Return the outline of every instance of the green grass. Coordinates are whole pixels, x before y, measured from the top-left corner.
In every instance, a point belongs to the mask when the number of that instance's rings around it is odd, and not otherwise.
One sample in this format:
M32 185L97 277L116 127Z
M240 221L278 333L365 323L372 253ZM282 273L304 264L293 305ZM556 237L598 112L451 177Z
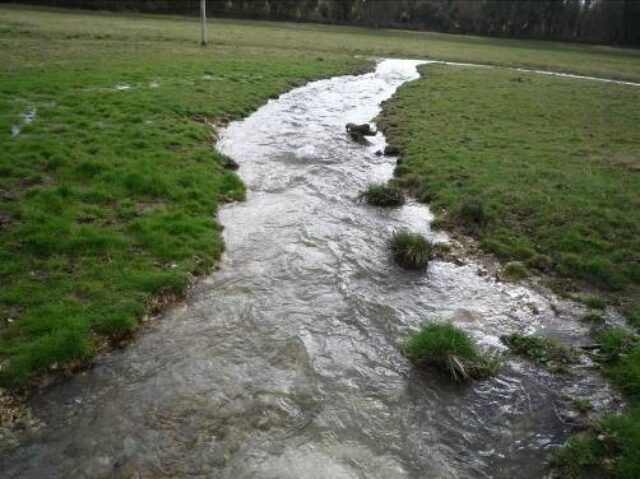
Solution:
M560 473L562 478L573 479L578 479L582 477L608 477L622 479L635 479L640 476L640 458L637 453L640 448L640 409L636 408L627 414L605 418L593 427L584 432L572 436L554 456L552 460L553 467Z
M478 198L466 198L460 202L454 213L460 224L470 231L482 231L483 228L488 225L491 219L490 216L482 200Z
M582 321L589 323L596 324L601 324L605 322L605 318L600 314L592 312L588 312L585 316L582 317Z
M534 68L640 81L640 51L616 48L313 25L213 20L210 31L211 48L197 48L197 19L75 12L2 5L0 9L0 280L0 380L3 385L23 384L41 370L90 360L102 346L104 338L115 340L131 335L144 315L157 306L159 298L183 295L191 275L208 271L224 249L214 215L221 202L243 198L244 188L226 158L211 151L211 121L245 117L265 101L307 80L360 70L367 62L350 55L432 58ZM423 69L426 78L402 88L398 97L386 105L384 125L392 145L404 154L396 173L414 196L448 212L437 223L479 236L484 247L501 257L604 289L606 300L625 299L629 323L640 329L640 307L638 303L639 185L638 89L530 75L501 70L471 70L430 66ZM597 426L604 434L606 447L592 441L600 433L576 440L574 465L603 464L620 477L638 477L639 414L637 409L627 415L606 420ZM602 351L608 373L632 398L637 392L638 352L635 344L611 332ZM475 362L463 371L481 375L496 371L499 358L476 352ZM15 138L8 137L13 125L21 123L21 114L35 107L38 118ZM470 355L462 344L444 342L450 353Z
M448 230L474 236L485 250L508 262L507 272L521 276L522 269L511 266L520 263L526 270L545 274L556 288L564 292L584 289L598 293L582 301L590 308L601 309L608 303L619 305L633 328L640 329L640 232L640 135L640 88L618 86L516 73L502 69L477 69L424 66L422 79L401 87L397 95L385 105L379 125L393 145L400 150L402 163L395 170L401 184L410 183L412 195L426 199L438 214L438 225ZM597 425L609 437L606 447L597 440L597 432L572 438L560 454L558 465L565 477L579 477L585 466L599 465L616 477L639 477L638 461L634 452L640 444L640 415L637 411L640 392L640 346L630 345L628 332L609 332L595 338L603 344L603 369L608 378L628 397L635 412L613 417ZM564 371L573 354L541 340L513 337L510 346L551 371ZM603 321L601 316L591 312L584 319L597 325Z
M519 333L512 333L501 338L514 354L520 355L529 359L535 364L545 368L550 372L557 373L566 372L566 367L571 364L577 362L579 356L577 351L550 338L546 338L534 335L526 335Z
M422 79L401 87L397 95L385 105L380 124L390 141L402 151L402 164L395 170L400 179L408 177L440 215L441 221L448 229L474 235L484 249L507 261L520 261L530 268L564 278L566 288L574 285L600 289L614 301L637 303L640 296L640 211L637 193L640 189L640 108L640 88L610 85L516 73L501 69L479 69L424 66Z
M208 271L224 249L214 215L219 203L243 197L244 188L223 157L211 152L211 121L245 117L267 99L307 80L360 70L367 61L350 55L365 55L434 58L566 71L640 81L640 52L604 47L312 25L213 20L210 31L211 48L197 47L197 19L61 11L2 5L0 11L0 128L3 145L0 155L0 254L1 384L17 384L52 365L91 359L102 343L100 336L117 339L128 336L162 296L180 296L187 288L190 275ZM415 140L429 142L431 151L444 153L444 167L430 165L430 171L449 176L443 184L454 198L474 178L463 171L451 148L466 142L466 155L482 169L482 159L468 153L479 150L507 152L508 145L521 145L508 158L518 158L508 169L531 176L540 156L574 164L587 147L595 146L579 202L560 209L556 224L575 208L597 203L598 231L609 231L604 240L585 235L587 245L604 251L615 241L618 251L585 257L560 247L564 267L626 287L634 264L626 262L635 245L632 233L619 235L626 225L635 224L633 192L636 185L634 96L627 89L600 85L574 87L575 82L525 76L528 83L508 82L515 73L427 68L434 97L411 105L433 115L434 125L420 124ZM486 218L477 222L477 231L488 232L493 245L515 259L547 266L553 252L535 252L528 227L515 238L496 205L506 199L493 189L471 188L454 203L461 216L477 214L463 204L465 198L477 199ZM433 183L424 188L425 174L412 162L402 166L405 183L420 191L416 197L445 204ZM21 113L35 107L38 118L15 138L8 138L12 126L21 122ZM552 135L533 143L517 135L515 110L524 116L529 135ZM557 184L555 163L547 161L540 177L545 183ZM548 190L532 196L533 206L550 202ZM627 211L607 213L610 202L628 206ZM558 128L562 119L577 108L576 120ZM566 151L550 151L570 134ZM407 106L401 120L417 126ZM610 265L629 265L627 270L612 275ZM548 131L530 126L541 117ZM624 172L613 180L612 165ZM426 82L409 87L427 91ZM578 222L595 211L587 207ZM500 169L491 173L495 179L506 172ZM584 238L568 238L582 247ZM455 124L465 128L462 133L452 129ZM494 134L484 134L494 124Z
M359 199L375 206L385 207L402 206L405 202L404 190L397 184L390 182L388 183L375 183L369 184L365 190L360 193Z
M605 374L624 394L632 407L629 412L615 416L608 416L600 420L588 429L569 438L562 448L557 451L552 460L553 467L566 478L582 478L589 472L597 471L607 477L626 479L634 479L640 476L640 463L637 452L640 447L640 353L640 342L635 334L619 329L595 330L594 336L600 347L599 355L595 357L602 365Z
M639 50L542 41L512 40L432 33L307 24L211 19L209 37L212 44L233 47L253 47L263 45L271 48L303 52L344 53L365 55L440 59L534 68L633 80L640 80L640 54ZM26 38L40 32L52 36L62 36L71 40L102 39L107 41L124 38L157 42L192 42L197 39L197 18L161 17L139 15L103 14L90 12L59 15L55 9L27 10L17 6L2 6L0 12L0 27ZM96 20L103 26L97 30L93 27Z
M592 309L603 309L605 308L607 304L606 300L598 296L589 296L587 297L582 299L583 304Z
M504 270L507 277L513 280L520 280L524 279L528 277L529 273L525 266L519 262L516 261L507 263Z
M402 344L402 351L407 358L417 365L425 365L434 367L444 372L455 381L462 381L474 378L480 379L496 375L502 365L500 357L494 354L480 352L472 338L464 331L450 323L431 323L425 325Z
M636 403L640 402L640 342L635 334L619 329L606 329L596 333L595 338L600 346L600 360L603 364L605 373L623 392L632 402Z
M406 269L419 270L425 269L432 258L434 254L434 247L426 238L419 234L410 232L406 230L401 230L394 233L388 241L387 246L394 261L399 265Z
M295 51L272 48L266 35L259 46L215 46L205 49L188 40L188 33L197 37L197 25L189 20L116 17L108 15L42 13L1 7L0 12L0 172L0 284L0 385L19 385L46 369L77 364L92 359L106 339L117 341L132 335L143 316L153 310L161 297L180 297L188 287L190 275L208 272L224 250L215 214L219 204L244 197L244 185L229 168L228 159L212 151L212 121L244 117L274 96L310 79L353 72L366 66L365 60L329 53ZM12 138L11 125L21 124L21 113L36 107L37 119ZM95 21L91 34L85 29L88 17ZM119 90L114 87L127 84L132 88ZM185 34L180 38L171 37L176 31Z
M573 399L572 403L575 409L581 414L586 414L594 409L594 408L593 404L589 401L585 399Z

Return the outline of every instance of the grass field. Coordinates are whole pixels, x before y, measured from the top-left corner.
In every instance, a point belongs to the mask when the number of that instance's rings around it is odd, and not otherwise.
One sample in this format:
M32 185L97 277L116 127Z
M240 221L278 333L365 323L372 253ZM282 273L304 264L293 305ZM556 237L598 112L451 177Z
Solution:
M394 30L374 30L365 28L307 24L212 19L209 35L211 42L217 46L238 49L255 46L306 53L316 52L401 57L432 58L534 68L640 81L640 54L638 50L553 42L501 39L419 32L406 32ZM164 47L181 43L192 43L197 32L196 19L180 17L130 15L84 12L63 13L59 10L47 9L31 10L9 5L0 7L0 32L23 41L33 39L43 48L43 39L74 40L74 45L83 40L154 42L164 43ZM19 57L21 61L29 60L23 51ZM56 49L54 44L48 51L55 54Z
M396 173L411 182L418 195L428 200L433 207L447 213L442 219L446 225L479 236L485 249L505 259L525 262L531 268L554 273L614 294L617 298L636 299L640 282L640 134L640 88L554 78L499 69L457 68L425 65L422 80L406 85L386 107L382 124L392 143L403 151L403 162ZM480 208L481 219L470 215L469 202Z
M596 295L585 298L585 304L598 311L604 298L620 308L640 331L640 87L546 77L509 70L426 65L422 69L422 79L403 86L385 106L380 125L391 144L403 153L395 175L415 196L429 202L438 215L439 226L478 238L482 247L506 261L518 261L508 266L518 265L519 277L531 270L548 274L554 287L570 294L585 289ZM625 393L634 409L628 414L604 420L587 433L571 439L555 461L564 477L581 477L586 469L599 467L612 477L631 478L640 477L640 464L636 452L640 446L640 347L636 335L617 331L604 331L595 323L595 340L606 345L604 337L616 338L615 352L602 360L604 373Z
M208 271L224 249L214 216L219 203L243 197L244 187L235 174L223 168L224 159L212 151L212 128L206 123L248 115L269 98L309 79L351 72L364 66L366 61L338 54L284 50L263 46L201 48L187 36L197 37L196 23L183 20L126 19L114 34L115 17L95 16L93 36L83 36L87 18L81 14L45 13L1 8L0 13L0 173L0 228L0 315L2 319L2 384L21 384L38 371L92 358L103 338L120 339L135 330L141 317L162 297L178 296L186 290L190 274ZM145 31L161 31L170 24L182 32L183 41L147 37ZM21 115L35 109L37 117L28 125ZM13 125L22 126L20 134L11 137Z
M191 275L208 271L224 250L214 212L222 202L242 198L245 189L236 175L224 167L225 159L212 151L213 123L248 115L269 98L307 80L362 70L369 64L363 55L429 58L551 70L640 81L640 51L603 47L326 26L232 21L212 21L209 48L198 48L196 19L76 12L0 5L0 343L0 385L22 385L42 371L92 359L106 341L128 336L161 298L183 295ZM538 76L501 69L477 69L424 66L423 79L403 87L385 109L382 122L391 142L402 149L403 163L396 172L405 184L442 214L440 223L479 238L484 248L507 260L518 260L516 271L541 270L624 305L630 319L640 325L638 295L640 279L640 88ZM640 445L637 412L601 423L601 431L616 439L604 448L597 442L600 431L572 442L560 464L571 474L593 464L613 464L622 477L637 473L634 452ZM640 352L636 338L626 339L612 346L604 369L636 403ZM594 295L588 302L598 309L603 301Z

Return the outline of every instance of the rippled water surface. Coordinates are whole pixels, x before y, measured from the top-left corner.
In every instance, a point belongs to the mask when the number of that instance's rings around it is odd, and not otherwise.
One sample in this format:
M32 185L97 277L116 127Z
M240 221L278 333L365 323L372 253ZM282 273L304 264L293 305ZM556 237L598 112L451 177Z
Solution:
M170 309L147 326L134 345L103 357L93 370L54 387L32 404L35 415L46 424L27 446L5 453L0 462L3 477L20 478L152 478L173 477L222 478L539 478L546 474L544 461L550 450L564 440L573 427L558 413L563 394L583 396L605 405L612 400L609 391L587 367L578 377L554 377L512 359L499 377L467 386L452 385L430 371L417 372L399 353L397 343L426 319L449 318L474 335L484 347L501 347L497 336L514 331L552 333L574 343L585 341L586 330L575 320L576 306L519 286L498 282L471 261L463 266L435 260L425 274L410 273L393 266L385 251L385 240L393 230L405 227L446 243L447 237L429 230L430 212L423 206L411 203L400 209L377 209L356 202L357 193L370 181L390 178L394 160L374 155L385 142L379 134L368 148L348 141L343 125L371 121L401 83L417 78L416 61L382 61L374 73L315 82L273 100L244 121L230 125L217 147L241 164L240 175L249 187L248 201L225 207L220 214L229 253L223 268L198 284L189 300Z

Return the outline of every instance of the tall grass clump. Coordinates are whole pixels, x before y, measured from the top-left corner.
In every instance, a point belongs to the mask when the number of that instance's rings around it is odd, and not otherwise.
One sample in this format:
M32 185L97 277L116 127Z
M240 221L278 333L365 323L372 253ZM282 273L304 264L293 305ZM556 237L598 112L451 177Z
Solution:
M376 206L385 207L402 206L405 202L405 197L403 191L398 184L391 183L370 183L365 190L360 193L359 200L367 202L367 203Z
M388 241L387 245L394 261L399 265L407 269L420 270L426 268L433 256L434 250L433 246L426 238L419 234L410 232L405 230L402 230L394 233Z
M483 201L477 198L466 198L461 204L457 213L458 218L468 227L485 227L489 222L489 215Z
M489 377L497 374L501 366L501 358L494 354L479 352L475 342L467 333L450 323L432 323L425 325L402 345L402 350L405 356L416 365L425 365L432 366L446 373L455 381L464 381L470 379L480 379Z

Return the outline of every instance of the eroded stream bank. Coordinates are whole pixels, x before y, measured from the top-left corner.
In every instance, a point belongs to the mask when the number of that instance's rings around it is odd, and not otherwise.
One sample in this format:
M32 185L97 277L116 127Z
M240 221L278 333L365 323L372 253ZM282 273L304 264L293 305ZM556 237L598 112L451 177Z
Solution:
M343 125L371 121L399 85L418 77L416 61L382 61L374 73L319 81L291 91L225 131L218 148L240 164L240 174L250 190L247 201L226 207L220 212L228 253L227 265L197 286L191 299L162 315L129 349L109 354L92 370L50 390L31 405L43 425L29 445L3 453L0 463L4 477L66 477L379 478L543 477L547 453L565 439L574 428L562 412L563 397L586 397L602 409L616 406L611 391L587 365L578 376L551 376L523 362L511 361L499 377L467 386L453 386L430 372L418 372L401 356L396 343L427 319L450 319L468 331L485 347L501 348L498 336L516 331L551 333L576 344L587 342L587 329L576 321L580 311L575 304L516 285L498 282L472 262L461 265L435 260L425 274L409 273L394 266L386 255L385 242L392 231L405 227L444 243L448 238L429 229L431 215L424 206L412 203L391 211L364 206L354 200L368 182L390 178L394 161L374 154L385 142L380 135L369 148L349 142Z

